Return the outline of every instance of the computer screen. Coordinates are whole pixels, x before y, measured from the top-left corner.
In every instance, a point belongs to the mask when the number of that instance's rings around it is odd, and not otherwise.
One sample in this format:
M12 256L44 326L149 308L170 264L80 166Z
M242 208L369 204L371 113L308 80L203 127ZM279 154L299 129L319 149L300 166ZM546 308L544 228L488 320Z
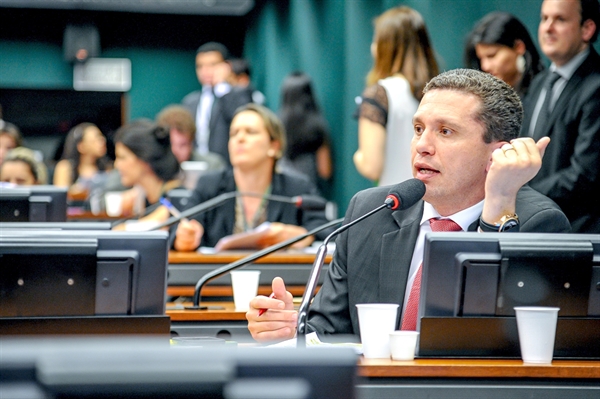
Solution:
M600 322L600 235L533 233L428 233L425 240L422 282L418 325L421 331L419 354L438 355L467 355L472 354L518 356L518 342L514 306L551 306L560 308L555 352L565 357L600 356L600 341L587 331L597 331Z
M65 316L124 315L165 315L168 242L168 234L162 231L140 232L97 230L52 230L2 229L0 233L0 317Z
M0 221L5 222L65 222L67 219L67 189L50 185L8 187L4 185L0 185Z
M110 341L80 338L65 340L4 340L0 366L5 376L0 382L0 386L14 383L18 376L21 389L35 390L52 398L188 398L234 399L257 398L313 399L321 398L340 399L356 399L357 354L352 348L328 347L298 349L286 348L238 347L228 345L213 347L179 347L155 341L126 339Z
M110 222L0 222L0 231L8 229L46 230L110 230L112 223Z

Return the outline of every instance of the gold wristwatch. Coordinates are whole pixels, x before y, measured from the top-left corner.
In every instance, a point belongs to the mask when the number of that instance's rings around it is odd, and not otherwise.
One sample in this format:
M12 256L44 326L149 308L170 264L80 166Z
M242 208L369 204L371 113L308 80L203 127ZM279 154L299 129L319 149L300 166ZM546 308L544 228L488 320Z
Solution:
M518 232L520 224L518 216L515 214L509 214L502 216L498 222L493 224L486 223L480 216L479 228L480 226L481 231L488 232Z

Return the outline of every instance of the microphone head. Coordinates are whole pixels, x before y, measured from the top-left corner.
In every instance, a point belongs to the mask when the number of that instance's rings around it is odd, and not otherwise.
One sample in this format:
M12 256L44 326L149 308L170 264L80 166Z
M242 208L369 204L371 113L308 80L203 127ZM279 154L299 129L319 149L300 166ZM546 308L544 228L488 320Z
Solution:
M322 210L326 208L327 202L325 199L318 196L310 195L303 195L301 196L297 196L292 198L297 208L305 210Z
M412 206L420 200L424 196L426 189L425 184L421 181L415 178L404 181L394 186L390 189L385 201L389 209L396 210L403 210Z

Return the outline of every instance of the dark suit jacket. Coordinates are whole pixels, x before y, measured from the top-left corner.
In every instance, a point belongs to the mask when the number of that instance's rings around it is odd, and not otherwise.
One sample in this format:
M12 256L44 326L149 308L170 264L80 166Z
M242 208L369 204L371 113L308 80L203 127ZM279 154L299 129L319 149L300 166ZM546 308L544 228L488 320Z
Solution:
M229 165L228 141L229 139L229 128L235 112L237 108L248 103L252 102L252 92L243 88L232 87L231 91L219 98L215 96L215 100L211 109L211 115L209 123L209 129L210 133L208 146L210 151L221 155ZM185 96L181 104L190 111L195 120L202 93L200 89Z
M200 245L212 247L223 237L232 234L235 221L235 197L228 200L220 206L195 217L203 226L205 230ZM292 204L270 201L267 205L267 221L278 222L305 227L309 231L328 222L323 211L304 211L297 208ZM220 194L235 191L236 188L232 169L210 173L202 176L199 180L187 206L189 208L213 198ZM289 197L300 195L318 195L316 189L306 178L294 175L274 173L272 181L271 194ZM332 230L325 230L317 235L317 239L322 239Z
M600 55L590 46L590 53L568 82L555 105L545 127L544 134L550 137L551 141L544 155L541 170L529 183L531 187L553 199L561 208L570 220L574 232L600 233L600 211L595 194L600 186ZM534 108L549 70L536 76L523 103L525 112L521 136L527 136Z
M348 334L359 335L359 328L356 303L398 303L402 309L410 265L416 241L418 237L423 210L423 200L403 211L395 211L390 214L384 211L375 214L362 222L360 226L355 226L340 234L336 241L336 250L323 284L315 298L309 312L308 329L321 335L334 334ZM570 232L569 221L554 202L529 187L523 187L517 196L516 211L521 222L520 232ZM366 213L385 200L390 187L379 187L360 192L351 200L346 216L345 223ZM469 231L476 231L478 226L478 220L470 226ZM398 330L401 319L401 311L399 311L396 326Z

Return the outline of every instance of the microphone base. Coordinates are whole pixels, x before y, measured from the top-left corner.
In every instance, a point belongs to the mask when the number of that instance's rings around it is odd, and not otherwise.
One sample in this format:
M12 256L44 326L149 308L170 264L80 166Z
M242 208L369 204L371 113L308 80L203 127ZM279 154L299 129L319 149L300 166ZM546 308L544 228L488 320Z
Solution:
M184 310L223 310L226 308L222 306L186 306L185 305Z

